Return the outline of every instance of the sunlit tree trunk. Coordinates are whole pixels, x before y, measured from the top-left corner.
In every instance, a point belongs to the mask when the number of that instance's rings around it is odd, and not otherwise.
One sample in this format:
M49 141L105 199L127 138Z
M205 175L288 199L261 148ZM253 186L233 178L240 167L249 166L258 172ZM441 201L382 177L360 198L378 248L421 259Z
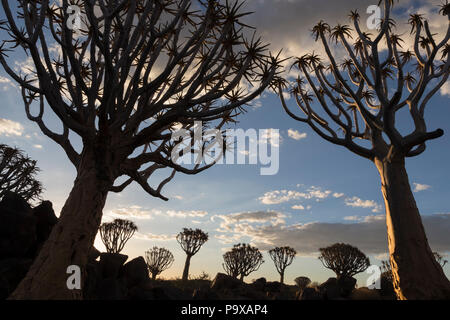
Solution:
M450 299L450 283L439 264L435 259L429 245L421 219L409 182L404 159L394 159L374 160L381 177L383 195L385 202L388 240L394 288L399 299Z
M26 276L8 299L38 299L42 300L51 299L82 299L82 290L69 290L67 286L67 279L72 275L67 273L67 268L72 265L80 266L81 272L81 284L84 283L85 271L89 251L92 246L101 221L102 213L107 196L108 190L111 186L110 182L104 180L99 174L100 168L93 152L85 152L72 190L62 210L58 221Z

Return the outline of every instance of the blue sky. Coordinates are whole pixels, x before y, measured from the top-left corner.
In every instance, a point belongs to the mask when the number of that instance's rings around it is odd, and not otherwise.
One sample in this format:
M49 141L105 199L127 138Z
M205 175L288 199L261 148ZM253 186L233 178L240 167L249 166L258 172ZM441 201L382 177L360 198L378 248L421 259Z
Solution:
M175 257L174 266L161 275L167 278L181 276L185 256L174 237L183 227L200 228L210 234L210 239L192 260L190 273L195 276L205 271L212 276L223 271L221 266L224 250L239 242L250 242L264 250L265 261L260 270L250 275L249 280L264 276L272 281L279 278L266 250L276 245L290 245L297 249L299 255L286 272L286 282L291 283L296 276L308 276L314 281L323 281L334 274L322 266L315 251L321 246L341 241L356 245L370 256L372 263L377 264L387 250L383 200L380 190L380 180L375 167L371 162L323 140L306 126L293 120L284 113L276 96L267 91L249 111L240 117L236 128L280 129L280 169L277 175L261 176L258 165L218 165L196 176L177 174L174 180L165 187L163 194L171 199L167 202L152 198L134 183L121 194L110 194L104 212L104 222L119 217L134 220L140 231L127 244L123 252L131 258L141 255L152 246L163 246L172 251ZM445 253L450 252L450 211L448 206L450 173L450 127L449 88L436 95L429 106L427 120L430 129L442 128L447 133L442 138L428 143L428 149L423 155L408 160L407 167L411 183L416 189L415 196L422 215L432 249ZM59 212L70 191L76 172L62 150L54 143L42 135L36 125L27 120L19 92L9 81L4 71L0 69L0 90L2 105L0 109L0 142L19 147L37 161L42 171L39 176L45 187L44 198L53 201L55 211ZM248 19L271 45L274 50L284 47L287 55L299 55L316 48L309 31L314 23L323 18L333 24L339 21L346 21L349 10L359 7L361 12L374 1L325 1L261 1L247 5L256 13ZM401 1L398 11L402 23L406 21L404 14L417 10L432 14L431 5L440 1ZM434 18L432 26L446 23L444 17ZM369 274L360 274L357 278L363 286ZM103 249L101 241L96 239L96 248ZM26 57L13 55L18 63ZM448 264L444 269L448 277L450 271Z

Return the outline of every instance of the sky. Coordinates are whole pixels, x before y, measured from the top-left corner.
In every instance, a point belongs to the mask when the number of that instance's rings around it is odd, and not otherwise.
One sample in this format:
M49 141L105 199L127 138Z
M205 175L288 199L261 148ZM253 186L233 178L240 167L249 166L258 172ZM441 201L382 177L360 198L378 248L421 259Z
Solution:
M265 262L258 271L251 274L247 280L265 277L269 280L279 280L278 275L267 251L276 246L292 246L298 253L293 263L286 271L286 282L292 284L295 277L306 276L315 281L321 282L334 275L332 271L324 268L318 258L318 249L340 241L356 246L368 255L372 264L380 264L380 260L387 258L387 237L383 202L379 175L374 165L343 148L324 141L307 126L292 119L283 111L278 98L267 90L231 128L279 129L280 141L278 146L271 145L279 154L279 172L274 175L260 175L260 165L217 165L195 176L179 174L164 188L163 194L171 200L166 202L148 195L135 183L119 194L109 194L104 211L103 221L107 222L117 218L131 219L140 228L122 252L131 258L143 255L145 251L154 246L168 248L175 256L174 266L160 275L165 278L181 277L185 256L174 237L184 227L199 228L209 233L210 239L192 259L190 273L194 277L205 271L212 277L222 270L222 254L235 243L247 242L262 249ZM314 50L320 54L322 49L314 41L309 30L320 20L325 20L332 26L339 22L347 23L349 10L358 9L363 19L367 7L379 1L356 1L256 0L247 2L245 9L255 12L246 19L269 44L273 53L282 48L284 57L299 56ZM38 162L41 172L38 177L45 187L43 198L51 201L58 215L70 191L77 172L58 145L41 134L38 127L27 119L18 88L0 67L0 142L19 147ZM427 151L419 157L406 160L408 173L432 250L449 255L450 251L450 209L448 205L450 173L450 136L447 132L442 138L429 142ZM440 1L400 1L394 12L400 29L407 37L409 28L406 24L409 13L420 12L429 17L431 29L441 33L445 27L446 19L436 14ZM426 117L430 129L441 128L450 133L449 116L450 82L431 100ZM14 57L14 66L20 68L26 65L26 57L19 54ZM359 286L364 286L369 274L363 273L357 276ZM98 236L94 246L103 251L104 247ZM449 277L450 269L447 264L443 270Z

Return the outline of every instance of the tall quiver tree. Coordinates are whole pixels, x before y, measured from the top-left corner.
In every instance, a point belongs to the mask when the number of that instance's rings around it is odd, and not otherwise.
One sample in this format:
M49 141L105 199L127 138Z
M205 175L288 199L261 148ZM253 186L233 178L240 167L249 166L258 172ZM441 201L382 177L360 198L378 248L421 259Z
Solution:
M183 282L184 281L188 280L189 274L190 262L192 257L199 251L201 247L208 239L208 234L199 229L192 229L184 228L183 231L178 234L176 238L181 247L186 254L186 259L182 277Z
M123 249L126 243L133 235L137 231L137 227L132 221L120 219L115 219L114 221L107 223L102 224L99 229L102 242L103 242L108 253L120 253Z
M205 126L220 128L240 113L245 105L260 94L270 83L279 66L279 60L267 53L266 47L258 38L244 39L247 27L239 21L247 13L241 12L241 5L213 1L195 2L196 10L191 9L191 0L130 1L76 1L75 13L72 1L63 0L61 8L53 1L24 1L1 1L6 20L0 22L0 27L9 38L0 44L0 63L13 80L20 86L27 116L38 125L42 132L61 146L76 169L77 173L73 188L61 212L61 218L26 276L10 298L17 299L81 298L81 290L68 290L66 285L68 265L79 265L84 277L88 254L100 224L104 205L109 191L121 192L134 181L152 196L167 200L161 193L163 186L173 178L176 171L194 175L211 166L202 164L183 166L170 157L175 144L170 140L173 130L180 127L192 133L195 121L202 121ZM13 61L9 60L8 51L21 47L34 64L34 70L25 75L12 69ZM153 187L147 180L157 170L168 170L168 178ZM62 123L62 133L52 131L45 123L52 114ZM78 150L73 147L74 135L79 138ZM254 86L248 91L249 81Z
M296 253L295 249L285 246L287 247L277 247L273 249L269 250L269 254L274 263L277 270L280 275L280 282L284 284L284 279L285 271L288 266L292 264L293 260L295 257Z
M436 35L431 32L427 21L419 14L410 15L411 32L414 44L412 50L402 48L403 40L394 32L395 22L390 18L394 0L384 0L384 18L376 34L372 36L361 31L358 12L352 12L350 16L358 39L352 39L352 29L346 25L338 25L333 28L321 20L313 29L314 37L321 42L326 53L326 61L315 54L307 54L297 59L295 63L302 75L292 86L290 91L303 115L296 114L289 109L283 96L284 89L288 87L286 80L279 79L277 86L283 108L294 119L307 124L324 139L334 144L343 146L359 156L369 159L374 163L381 177L382 192L385 203L388 240L394 285L398 299L429 299L450 298L450 283L434 258L428 243L418 209L411 188L405 166L405 158L421 155L425 150L427 141L441 137L444 130L428 131L424 113L430 100L446 82L449 76L450 30L438 41ZM330 41L347 52L347 57L341 64L333 53ZM411 122L414 127L410 133L401 133L396 121L397 116L402 118L402 123ZM450 5L447 1L439 11L450 20Z
M174 261L174 257L172 253L168 250L164 248L153 247L152 249L145 252L145 258L148 270L151 276L154 281L158 275L169 268L170 268Z
M357 274L365 271L370 265L370 260L366 255L357 248L348 244L337 243L328 247L319 249L320 253L319 259L325 267L335 272L337 279L348 277L352 277Z

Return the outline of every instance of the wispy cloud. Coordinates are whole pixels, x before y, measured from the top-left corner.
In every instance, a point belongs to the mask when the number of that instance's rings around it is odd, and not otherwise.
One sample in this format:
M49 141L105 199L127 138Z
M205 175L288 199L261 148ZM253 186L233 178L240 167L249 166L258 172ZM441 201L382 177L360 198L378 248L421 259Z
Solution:
M294 129L288 129L288 136L293 139L299 141L297 140L305 139L307 137L307 133L301 133L298 131Z
M376 202L372 200L364 200L360 198L355 196L356 197L346 198L344 203L348 206L354 207L367 208L372 209L372 212L381 212L383 207Z
M147 233L143 234L143 233L136 232L135 236L134 236L136 239L152 241L169 241L174 240L176 239L176 235L164 234L159 234Z
M431 188L431 186L429 185L417 183L413 183L414 187L413 192L415 192L415 193L427 190Z
M276 204L292 201L292 200L305 199L309 200L310 199L322 200L328 197L333 191L327 190L323 190L318 187L312 186L304 192L301 192L293 190L274 190L266 193L262 196L258 198L263 204L271 205Z
M24 131L24 127L19 123L8 119L0 118L0 135L3 135L8 137L11 136L20 136L22 135Z

